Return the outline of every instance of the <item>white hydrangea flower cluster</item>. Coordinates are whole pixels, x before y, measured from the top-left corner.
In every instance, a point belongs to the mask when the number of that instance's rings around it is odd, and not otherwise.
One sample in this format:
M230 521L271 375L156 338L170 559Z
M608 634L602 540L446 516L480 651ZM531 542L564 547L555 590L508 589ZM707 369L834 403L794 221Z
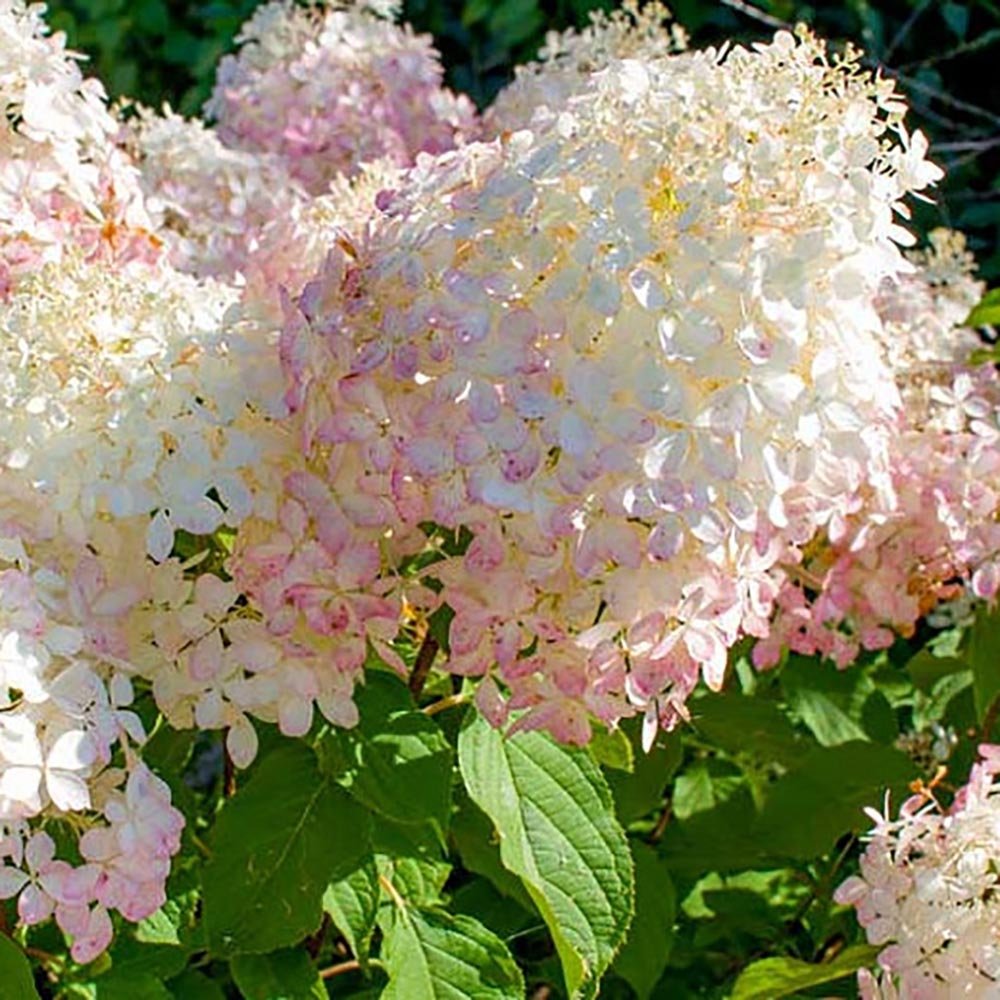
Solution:
M682 27L671 22L671 12L660 2L639 4L636 0L628 0L622 7L611 12L594 11L588 26L580 30L570 29L562 33L550 32L536 62L515 68L515 79L500 92L483 115L483 130L486 138L495 138L503 132L530 127L533 119L549 117L564 106L571 97L585 93L592 86L594 74L607 68L610 63L626 59L642 62L661 59L665 54L686 50L688 40Z
M6 123L3 154L0 158L0 295L6 296L21 274L31 271L44 262L60 260L65 245L81 246L89 253L124 263L133 258L152 259L159 253L159 243L149 230L149 221L139 195L136 170L111 141L118 126L106 107L103 88L97 80L83 78L76 60L66 49L63 34L47 35L43 19L44 5L7 0L0 5L0 91Z
M428 36L415 36L408 26L399 26L366 4L299 6L291 0L274 0L258 9L236 38L243 48L220 62L215 89L205 111L215 121L221 141L238 149L276 153L290 172L313 194L322 194L339 174L355 174L362 164L387 158L401 166L409 166L419 152L440 153L475 135L479 123L472 102L442 87L442 68Z
M873 304L882 280L910 269L895 245L908 235L892 222L902 197L941 176L923 158L927 142L902 126L903 107L889 82L871 79L852 61L830 64L815 38L780 33L769 46L637 59L609 57L590 87L519 132L418 163L397 192L380 199L381 214L364 244L347 248L303 294L300 316L286 325L283 359L293 384L289 402L300 411L310 488L305 498L300 474L290 475L284 516L299 526L257 549L238 546L238 569L274 602L277 571L285 576L283 600L287 616L328 637L340 627L335 613L357 582L338 582L335 569L358 533L367 538L363 584L396 594L399 580L376 546L378 537L409 538L425 519L473 532L469 552L430 567L443 601L455 610L448 670L484 677L479 700L499 719L508 709L529 708L517 725L546 725L564 739L587 740L591 713L610 723L640 707L653 724L674 722L700 672L713 687L721 684L728 648L742 634L765 635L783 554L824 526L843 525L861 483L880 489L899 396L881 352L882 322ZM317 567L306 587L301 574L308 550ZM251 569L281 547L285 563Z
M977 599L992 599L1000 588L1000 525L994 515L1000 503L1000 378L994 366L975 364L975 352L983 347L974 331L959 328L985 289L972 275L972 262L961 235L939 230L931 234L930 250L909 255L916 271L883 285L875 302L883 321L883 353L891 365L904 404L889 449L889 489L859 495L842 533L813 539L779 593L770 635L754 648L754 661L760 668L777 662L784 647L808 655L820 652L846 667L861 650L889 647L897 634L911 635L918 621L942 601L958 599L966 590Z
M917 794L903 804L896 820L870 809L866 811L875 824L861 860L861 873L846 880L835 892L835 901L853 906L871 944L884 945L879 955L880 975L864 972L858 977L863 1000L916 1000L951 997L988 998L996 995L1000 974L1000 898L997 867L997 843L1000 824L1000 747L981 745L982 760L973 767L968 783L958 792L951 807L945 811L928 794Z

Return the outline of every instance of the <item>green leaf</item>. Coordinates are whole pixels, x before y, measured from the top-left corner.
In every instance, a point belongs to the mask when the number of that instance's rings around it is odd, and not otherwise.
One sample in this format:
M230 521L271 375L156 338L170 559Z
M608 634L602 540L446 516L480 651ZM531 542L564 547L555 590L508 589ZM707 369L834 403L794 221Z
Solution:
M631 743L626 735L621 729L609 730L598 726L593 729L591 741L588 745L588 749L596 762L600 765L613 769L629 773L633 772L635 764L635 756Z
M294 943L316 930L322 918L322 898L327 886L362 866L370 857L370 817L330 777L321 773L314 752L303 743L288 743L269 753L259 764L250 780L222 809L212 837L213 855L203 870L204 918L211 950L224 958L242 952L261 953Z
M392 675L370 671L363 686L354 694L362 722L352 730L335 729L326 734L319 749L323 769L337 778L360 803L394 821L404 823L434 823L442 835L447 828L451 810L453 751L440 727L433 720L415 708L406 685Z
M377 868L374 863L367 863L346 877L331 884L323 894L323 907L337 928L344 936L353 954L365 968L369 955L371 938L374 928L380 893Z
M1000 608L989 611L981 608L976 616L970 632L967 659L973 673L973 690L977 720L981 723L1000 694Z
M623 942L632 916L634 891L633 868L625 834L615 818L611 794L601 772L586 751L558 745L549 734L533 731L505 737L479 717L473 717L459 735L459 759L462 775L471 798L492 820L499 835L502 864L520 877L552 934L571 996L595 997L601 978Z
M501 860L499 842L493 824L483 811L463 793L460 797L460 804L452 823L451 835L464 867L487 878L501 894L517 901L529 911L534 911L534 906L520 879L505 868Z
M788 765L800 757L805 747L805 742L798 734L793 724L775 703L756 697L749 697L734 692L723 695L708 693L690 703L693 725L712 743L731 753L750 753L762 759Z
M906 755L896 749L879 744L857 741L830 747L817 747L769 788L761 814L753 832L755 839L774 853L788 858L806 860L829 851L840 836L849 830L858 831L866 822L862 807L882 805L885 788L891 788L896 801L915 774L915 765Z
M976 327L1000 324L1000 289L992 289L987 291L981 300L971 311L962 325L969 327Z
M39 995L35 988L30 964L25 954L17 944L4 934L0 934L0 981L3 985L3 1000L39 1000Z
M433 906L441 902L441 891L452 869L451 863L442 858L442 846L435 831L428 825L395 824L387 821L381 821L375 825L373 832L373 845L378 872L390 880L401 894L413 905Z
M927 648L921 650L907 662L906 669L916 687L921 691L929 694L939 679L945 676L959 672L968 668L964 660L954 656L936 656Z
M681 763L683 752L680 734L676 732L661 737L648 753L641 751L639 726L629 724L634 720L627 720L624 727L633 746L635 763L632 773L610 772L606 777L614 797L618 817L621 822L626 824L643 817L662 806L665 787Z
M438 910L393 906L379 922L384 935L381 958L390 979L381 1000L461 1000L524 1000L525 987L522 975L504 943L475 919Z
M823 746L833 746L855 740L864 740L868 738L860 723L846 712L859 677L838 670L830 664L818 662L810 658L793 656L782 671L781 685L792 708Z
M168 981L166 985L172 996L177 1000L225 1000L225 995L220 985L202 973L192 969L186 971L179 976Z
M730 1000L774 1000L797 993L802 990L854 974L860 969L873 965L880 947L862 944L849 947L830 962L812 964L788 957L764 959L753 963L742 972L734 986Z
M674 924L677 914L677 900L668 865L651 847L634 839L630 843L635 869L636 892L635 915L627 940L615 960L612 969L632 986L640 1000L647 1000L667 965L674 936Z
M684 876L697 878L708 872L730 872L761 866L778 860L768 851L769 845L755 837L753 831L758 816L749 787L743 786L710 809L698 812L686 819L668 823L658 849L672 871Z
M115 969L110 972L95 979L92 984L94 1000L174 1000L173 995L156 975L146 972L139 972L134 969L122 970Z
M230 967L234 981L246 1000L326 1000L327 992L308 954L303 949L286 949L263 955L240 955L231 960Z

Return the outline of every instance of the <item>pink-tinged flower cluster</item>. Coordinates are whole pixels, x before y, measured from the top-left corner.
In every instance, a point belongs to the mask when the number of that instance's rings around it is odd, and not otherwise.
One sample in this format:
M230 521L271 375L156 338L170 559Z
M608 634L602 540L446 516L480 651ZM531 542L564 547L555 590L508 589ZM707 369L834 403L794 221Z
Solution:
M354 175L363 164L387 158L400 166L409 166L420 152L438 154L476 135L477 116L471 101L442 87L442 70L429 36L418 36L380 15L372 4L356 3L344 7L322 4L304 7L287 0L275 0L260 7L237 35L241 50L220 62L215 89L206 109L224 143L239 149L277 154L291 174L313 194L322 194L339 174Z
M89 962L103 952L111 942L113 929L109 911L117 910L128 920L137 921L152 914L166 901L164 887L173 854L179 849L184 817L170 805L169 788L139 762L129 770L124 790L115 787L126 777L123 773L105 772L107 791L103 811L107 824L91 826L79 839L83 862L76 866L56 858L56 844L48 832L29 833L24 823L12 826L0 843L0 899L16 898L19 921L28 927L53 917L72 942L71 953L77 962Z
M362 642L384 636L393 603L420 619L441 602L455 610L447 670L483 679L479 698L495 720L525 708L518 726L546 726L563 739L586 740L591 714L609 723L640 708L652 723L673 724L700 674L715 688L722 682L728 648L743 634L766 636L783 556L829 523L844 523L863 483L884 489L888 433L897 419L898 391L880 348L884 332L873 302L882 281L909 269L894 242L907 237L891 220L902 196L940 176L922 157L927 143L905 131L891 83L872 80L850 62L830 66L814 38L780 33L770 46L634 60L610 58L587 87L522 131L417 163L396 191L385 192L366 239L338 246L285 325L281 350L303 447L302 467L285 470L285 497L270 533L253 528L238 536L232 572L271 624L306 645L332 644L357 672ZM419 526L427 521L472 533L468 552L433 563L416 593L397 560L421 540Z
M958 597L968 585L974 597L992 599L1000 587L1000 527L994 515L1000 505L1000 380L993 366L970 363L980 341L971 330L956 329L982 295L982 284L971 279L971 260L959 235L936 231L929 252L911 255L917 270L881 288L876 304L884 321L884 347L905 405L890 445L886 489L860 491L847 518L803 546L776 601L778 610L769 636L753 650L757 666L776 664L783 647L805 654L822 653L846 667L862 649L876 650L891 645L896 634L910 635L919 620L942 601Z
M134 259L153 260L160 254L160 243L150 230L133 165L114 145L117 124L106 108L103 87L95 79L84 79L75 58L66 51L63 34L48 35L42 16L45 5L9 0L0 7L0 88L6 121L3 153L0 159L0 296L5 297L23 274L34 271L45 262L59 262L67 245L82 248L88 255L122 264Z
M244 336L263 338L281 321L280 296L297 297L307 280L315 274L327 254L330 236L337 228L360 233L374 209L377 193L397 182L402 170L386 159L360 165L351 178L340 174L330 182L327 193L313 197L289 173L283 160L277 154L234 149L223 144L215 130L196 120L186 120L166 109L161 116L143 108L127 123L124 144L140 169L139 182L156 230L167 246L171 264L183 273L229 282L240 290L241 323L253 322L259 329ZM273 365L273 350L267 359Z
M1000 747L981 745L981 759L947 811L925 792L904 802L896 819L866 809L875 824L861 860L861 873L846 880L835 892L835 901L853 906L871 944L880 945L878 977L866 971L859 978L863 1000L938 1000L945 997L989 998L996 995L1000 976L1000 899L997 863L1000 853Z

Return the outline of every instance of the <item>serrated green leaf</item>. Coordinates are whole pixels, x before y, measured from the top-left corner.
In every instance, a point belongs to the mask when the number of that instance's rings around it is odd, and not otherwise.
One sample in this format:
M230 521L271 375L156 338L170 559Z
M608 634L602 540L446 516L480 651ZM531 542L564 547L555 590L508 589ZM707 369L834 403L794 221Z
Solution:
M628 982L640 1000L647 1000L667 965L673 941L677 906L676 895L668 866L651 846L632 839L630 845L635 866L636 895L635 900L635 916L628 936L611 969Z
M788 957L764 959L753 963L742 972L734 986L730 1000L777 1000L813 986L821 985L855 973L862 968L873 965L880 949L876 946L866 945L856 945L846 949L830 962L812 964Z
M759 818L753 829L754 839L779 856L804 860L826 853L844 832L859 830L866 824L863 807L882 804L885 789L892 788L896 801L916 774L913 762L902 752L880 744L857 741L830 747L817 747L804 756L800 762L770 786Z
M240 955L231 960L230 967L234 980L245 1000L326 1000L327 992L309 955L301 949L289 948L263 955Z
M292 743L279 747L261 761L251 779L222 809L212 837L213 856L205 866L203 878L204 919L211 951L223 957L241 953L264 953L292 944L316 930L322 918L322 896L330 883L346 876L370 860L370 818L330 777L321 773L314 752L303 743Z
M973 674L973 690L977 720L981 723L1000 694L1000 607L989 611L981 607L976 616L969 635L967 659Z
M492 821L500 837L501 862L521 878L553 936L570 996L595 996L601 979L624 940L632 917L634 886L632 861L625 835L615 816L611 794L599 768L585 751L560 745L544 732L523 732L507 738L476 716L462 730L459 740L460 769L469 795Z
M447 828L451 810L453 751L442 731L432 718L415 709L408 689L399 679L386 673L369 672L365 684L357 689L355 697L361 719L358 726L350 730L336 729L326 734L319 748L323 770L337 778L357 800L372 810L396 822L420 824L432 822L443 835Z
M331 884L323 894L323 907L337 928L344 936L353 954L365 968L369 956L371 937L374 928L380 893L377 868L374 863L367 863L346 877Z
M4 934L0 934L0 981L3 985L4 1000L39 1000L39 995L35 988L30 965L27 957L18 945Z
M372 841L378 872L388 878L402 895L413 905L431 906L440 902L442 889L452 869L451 863L442 857L442 848L437 832L428 825L398 824L387 821L380 821L374 825Z
M437 910L393 906L379 922L384 935L381 958L390 979L381 1000L461 1000L523 1000L525 987L522 975L504 943L494 934L473 918Z
M378 872L392 882L402 897L413 905L432 906L441 903L441 893L452 867L447 861L414 857L391 857L379 854L376 858Z
M969 327L977 327L1000 324L1000 288L988 290L978 304L972 309L962 325Z

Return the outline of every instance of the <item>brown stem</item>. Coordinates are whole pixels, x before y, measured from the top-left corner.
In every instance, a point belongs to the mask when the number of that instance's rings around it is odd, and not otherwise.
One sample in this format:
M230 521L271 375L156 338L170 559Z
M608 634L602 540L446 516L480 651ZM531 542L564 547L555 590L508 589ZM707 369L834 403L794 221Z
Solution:
M362 967L357 959L352 959L334 965L320 971L319 975L321 979L325 980L347 972L358 970Z
M647 839L648 843L655 844L661 840L672 815L671 803L667 802L660 815L654 828L650 833Z
M433 662L440 647L436 639L428 631L423 640L412 669L409 680L409 688L414 698L418 698L423 689Z

